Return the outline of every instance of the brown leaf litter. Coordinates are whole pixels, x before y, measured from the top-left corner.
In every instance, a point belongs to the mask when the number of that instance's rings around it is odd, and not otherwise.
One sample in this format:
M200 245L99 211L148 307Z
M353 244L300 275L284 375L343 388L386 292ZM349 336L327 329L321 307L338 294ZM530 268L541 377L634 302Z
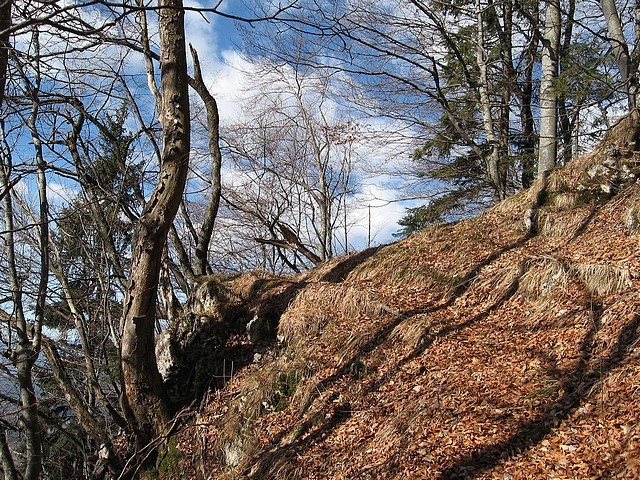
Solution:
M517 195L478 217L455 224L436 225L403 241L331 261L300 277L286 280L297 287L279 321L278 338L268 353L241 370L219 390L210 392L202 407L176 436L182 459L181 478L222 479L575 479L640 478L640 338L640 259L637 254L640 234L625 223L629 206L640 203L640 186L636 181L638 115L622 120L593 153L552 174L547 203L541 208L539 234L528 237L522 224L527 193Z

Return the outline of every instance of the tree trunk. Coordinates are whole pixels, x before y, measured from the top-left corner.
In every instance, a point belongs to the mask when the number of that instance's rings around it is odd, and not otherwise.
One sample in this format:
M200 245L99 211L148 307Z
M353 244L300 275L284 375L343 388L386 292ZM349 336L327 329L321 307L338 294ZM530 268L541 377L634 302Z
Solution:
M219 207L221 192L221 167L222 157L219 145L219 117L217 103L207 88L202 78L199 60L195 49L190 46L194 67L194 78L190 84L196 91L204 103L207 114L207 127L209 139L209 151L211 162L211 199L207 205L200 230L197 237L197 242L195 251L196 257L195 271L196 275L206 275L211 272L208 262L208 250L212 235L215 221Z
M169 229L179 207L187 177L190 146L190 126L184 22L184 13L181 0L159 0L159 19L161 63L163 146L161 171L155 188L141 215L132 247L132 262L131 273L123 308L121 361L124 398L124 407L134 426L139 446L144 447L157 436L167 434L172 412L156 362L154 332L156 316L157 288L163 253Z
M64 366L54 342L46 339L43 343L43 350L53 374L54 379L61 390L73 413L78 420L81 428L88 436L96 441L100 444L111 444L104 427L95 417L84 402L80 393L75 389L66 369Z
M488 178L494 189L496 199L501 200L505 198L506 194L505 187L501 178L499 169L500 159L500 154L498 140L494 130L494 126L491 108L491 102L489 94L489 86L487 60L487 55L484 37L485 34L484 29L483 6L480 0L476 0L476 10L478 34L476 52L476 60L479 71L480 78L478 84L479 99L487 145L487 150L483 152L483 156L486 166Z
M19 340L14 348L10 343L7 353L16 370L21 406L20 419L25 432L24 451L24 474L20 477L24 480L38 480L42 467L42 445L41 430L38 418L37 403L32 377L32 369L38 355L39 339L31 341L23 304L22 286L18 271L15 250L14 227L14 217L11 192L12 186L9 176L11 171L11 152L3 149L0 152L0 184L5 192L3 203L5 233L4 238L4 250L9 272L7 282L10 288L15 318L15 330ZM6 83L10 45L10 34L12 0L0 1L0 31L5 32L0 39L0 111L4 109ZM44 177L42 157L38 156L37 162L38 174L38 189L41 207L40 216L44 221L40 226L41 234L47 234L46 184ZM44 262L41 267L37 296L36 315L41 321L43 302L46 292L47 278L42 276L46 263L46 246L49 238L40 238ZM17 472L2 430L3 437L1 448L2 461L7 478L16 478ZM34 123L37 110L36 90L34 98L33 108L29 123ZM40 142L33 130L31 135ZM2 135L4 138L4 123L2 123ZM39 334L40 328L34 331Z
M628 98L628 104L630 110L636 107L636 99L638 87L637 69L634 65L629 50L623 31L616 5L614 0L601 0L600 2L602 11L606 22L613 54L617 62L622 81Z
M9 447L7 440L7 434L6 430L4 426L0 426L0 458L2 462L2 467L4 475L5 480L18 480L21 478L18 472Z
M499 172L500 182L504 187L505 192L507 187L507 173L509 166L511 153L510 149L511 141L511 137L510 133L511 127L511 102L513 93L512 89L517 83L517 74L514 69L512 53L513 49L513 12L511 2L504 2L502 15L504 28L500 36L501 45L501 56L503 77L502 84L502 94L500 110L499 145L500 157Z
M12 0L0 0L0 32L5 32L0 35L0 107L4 105L4 100L8 67L8 61L10 45L10 35L9 31L11 24L11 18Z
M543 38L542 59L542 74L540 92L540 130L538 172L539 177L555 168L557 153L557 125L558 121L557 108L557 93L554 85L558 69L558 57L561 23L559 0L548 0L546 4L545 21L545 30Z
M560 137L562 141L562 149L560 153L560 162L565 165L571 161L573 153L573 124L570 113L567 109L567 91L558 92L558 103L559 125ZM569 49L571 45L573 37L573 31L576 0L570 0L566 12L566 22L563 34L563 38L559 53L559 71L563 72L563 67L567 62Z

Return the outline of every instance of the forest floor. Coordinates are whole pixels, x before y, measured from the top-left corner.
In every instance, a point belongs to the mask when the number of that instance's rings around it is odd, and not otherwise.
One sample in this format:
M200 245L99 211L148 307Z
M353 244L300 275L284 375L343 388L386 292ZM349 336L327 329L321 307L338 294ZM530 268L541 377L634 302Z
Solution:
M618 124L593 153L552 174L546 201L537 213L537 234L527 234L522 221L536 193L522 192L472 220L434 226L396 243L333 260L301 276L281 279L253 273L228 281L237 302L280 305L276 337L256 354L221 387L209 390L176 434L177 464L164 470L166 477L217 479L577 479L640 478L640 193L637 115ZM230 337L226 352L232 352L231 343L249 345L244 335Z

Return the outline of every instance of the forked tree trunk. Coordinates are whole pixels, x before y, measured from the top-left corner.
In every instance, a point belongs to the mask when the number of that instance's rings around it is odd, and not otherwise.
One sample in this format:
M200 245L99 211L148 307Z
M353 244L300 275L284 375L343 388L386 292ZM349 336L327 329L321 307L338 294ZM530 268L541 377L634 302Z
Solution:
M179 207L187 176L190 145L190 125L184 23L184 13L181 0L159 0L159 20L161 59L162 109L160 113L163 127L163 145L161 170L153 194L143 210L132 246L132 260L131 273L123 308L121 361L124 398L124 408L134 425L139 447L143 447L156 437L168 433L168 427L171 417L171 408L156 364L154 333L156 316L157 288L163 252L170 227Z

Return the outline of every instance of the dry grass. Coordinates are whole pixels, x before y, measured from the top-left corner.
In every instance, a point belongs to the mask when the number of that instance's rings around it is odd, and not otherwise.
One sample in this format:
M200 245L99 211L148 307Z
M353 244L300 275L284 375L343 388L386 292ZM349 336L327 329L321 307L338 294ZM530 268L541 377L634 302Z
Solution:
M424 338L429 332L431 327L431 323L430 319L423 315L417 315L404 321L395 327L392 331L389 338L391 342L397 342L408 346L414 349L423 342Z
M540 233L546 237L551 238L563 238L571 236L575 234L583 223L588 212L583 209L579 209L560 215L543 215L540 221Z
M524 272L519 281L518 293L527 299L534 299L547 296L552 291L556 289L565 286L569 278L569 269L556 258L549 256L531 258L525 262L524 268Z
M631 273L629 268L606 264L579 264L572 267L573 270L589 291L591 293L597 295L606 295L620 292L631 286Z
M279 333L287 343L308 342L310 338L316 337L333 318L339 317L355 319L362 316L373 318L389 312L389 308L380 302L375 300L369 292L356 286L350 285L327 283L318 283L309 286L295 298L280 320Z
M519 280L518 293L528 300L546 297L554 290L565 287L571 278L576 277L590 294L597 295L606 295L619 292L631 286L631 273L629 268L606 264L573 264L567 263L551 256L533 258L526 261L524 271ZM505 269L502 275L503 279L498 285L506 285L508 281L513 281L515 267Z
M232 290L237 297L242 298L246 298L253 294L259 284L278 279L279 278L262 271L258 271L254 272L250 272L231 277L226 282L230 290Z
M286 448L282 448L265 454L252 466L247 476L241 478L265 480L274 479L286 479L297 480L301 478L299 473L295 469L291 470L291 461L290 456L295 453Z
M629 365L608 371L624 354L637 365L637 320L640 307L635 291L629 288L639 264L626 261L606 262L605 258L626 258L637 250L637 239L623 234L625 215L640 218L639 190L630 195L621 190L614 199L577 209L576 202L589 194L588 170L612 158L603 147L549 176L547 203L540 210L540 234L519 242L518 228L527 205L527 192L516 196L475 220L434 228L370 254L331 261L292 282L259 274L227 280L243 301L277 300L287 306L278 329L287 344L278 344L256 364L248 366L229 382L209 419L218 428L208 438L218 438L218 453L236 466L227 478L437 478L439 470L453 477L452 461L472 476L544 478L555 475L558 458L598 464L602 455L585 453L592 437L605 446L609 437L595 438L588 428L620 432L620 424L632 435L637 423L637 374L629 375ZM544 443L515 442L502 453L494 449L518 431L528 436L532 418L555 422ZM469 288L449 303L439 296L456 283L455 273L471 272L475 277ZM474 471L474 454L485 451L501 453L484 473ZM621 466L608 472L632 475L635 470L624 471L625 455L638 452L636 447L614 456ZM581 407L599 404L606 417L594 419ZM614 389L626 381L625 403L616 400ZM284 383L287 391L283 409L273 409ZM562 391L565 384L575 389L577 404ZM567 438L575 438L576 450L562 450ZM218 465L211 478L226 478L217 473L228 466ZM571 421L556 421L554 408ZM622 136L608 138L609 144L626 141ZM584 469L570 478L588 478ZM603 376L594 385L592 372ZM627 411L614 410L622 404Z
M475 279L471 287L475 291L480 290L486 292L487 298L494 302L503 297L512 289L516 282L522 277L524 265L520 264L514 265L507 265L490 274L482 274Z
M580 205L582 196L580 192L563 192L552 196L552 206L558 211L571 210Z
M549 175L547 187L549 192L564 192L569 189L569 185L568 178L561 173L565 170L556 170Z

